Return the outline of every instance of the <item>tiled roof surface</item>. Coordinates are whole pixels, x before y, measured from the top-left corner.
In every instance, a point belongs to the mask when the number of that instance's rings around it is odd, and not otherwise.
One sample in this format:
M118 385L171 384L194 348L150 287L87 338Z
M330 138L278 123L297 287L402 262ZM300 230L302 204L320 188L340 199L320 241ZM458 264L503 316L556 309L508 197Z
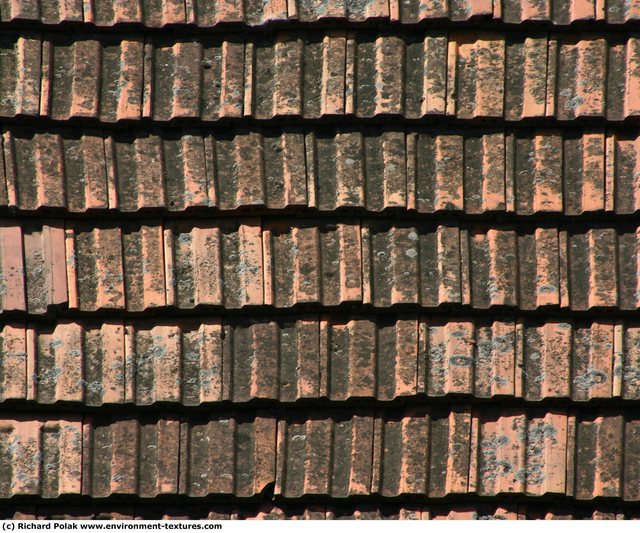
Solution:
M57 122L77 118L93 124L145 119L160 123L180 119L192 119L194 124L225 119L319 118L348 116L363 119L392 115L414 120L426 117L447 117L463 120L482 118L502 119L508 122L547 117L563 121L586 117L619 121L640 115L640 39L626 33L573 35L543 32L522 36L489 31L437 30L392 35L353 30L282 31L271 36L222 35L185 38L107 34L81 34L5 31L0 42L0 58L7 74L0 89L0 118L47 118Z
M155 502L151 505L95 504L52 504L22 505L0 508L0 517L4 519L113 519L153 519L250 520L463 520L569 520L573 519L610 520L639 519L640 515L635 508L606 505L588 506L574 506L570 504L506 504L501 506L484 502L476 505L454 504L440 504L428 505L412 504L402 505L391 503L379 505L365 504L300 504L282 503L278 505L244 502L240 505L208 505L184 503L164 505Z
M424 398L520 399L526 402L555 399L583 402L599 400L640 400L640 322L599 319L563 320L466 318L403 314L372 317L302 315L297 317L265 320L212 317L208 319L156 320L59 321L55 326L8 322L0 332L4 360L0 361L1 401L26 400L45 405L66 402L94 406L129 403L144 405L165 402L188 406L226 402L241 404L254 400L285 402L324 400L343 402L358 398L389 402L402 399L418 405Z
M219 25L234 25L243 24L253 27L274 23L316 22L324 20L334 22L362 22L369 21L411 24L428 21L462 22L477 19L514 24L525 22L543 22L566 26L573 23L602 21L611 24L622 24L640 20L640 7L635 0L446 0L439 1L427 0L97 0L90 1L74 0L3 0L0 4L0 21L5 22L40 22L47 25L70 23L107 27L131 25L158 28L171 25L188 25L192 27L208 28Z
M640 238L640 2L631 0L0 0L0 518L407 519L637 519L640 496Z
M208 219L111 223L28 221L0 226L0 310L45 313L60 307L91 313L107 309L138 312L154 309L191 309L201 306L231 309L264 306L286 309L301 305L332 306L353 303L384 309L397 305L459 309L517 308L521 310L554 309L585 311L592 309L639 310L640 230L636 225L596 224L548 226L466 224L444 225L436 222L345 219L265 219L252 217Z
M374 126L348 127L267 127L212 130L175 128L117 131L65 128L38 129L8 126L3 133L0 173L0 211L57 210L58 215L100 211L169 213L229 211L244 208L265 212L316 210L323 213L346 208L373 213L391 209L409 214L494 216L501 213L525 216L548 214L579 216L601 212L629 215L640 211L640 132L601 127L551 128L476 127L466 128Z
M44 498L81 494L99 498L128 493L145 498L166 494L200 497L213 494L252 497L273 487L274 494L287 499L308 496L330 497L423 495L432 498L459 495L495 496L510 493L532 496L559 494L587 501L601 496L632 502L640 500L640 471L635 456L640 446L640 421L613 409L593 410L588 414L553 408L543 413L527 409L455 406L451 408L416 407L399 412L376 413L360 408L346 412L308 412L297 417L272 413L208 415L162 418L93 415L0 420L2 439L3 474L0 496L38 495Z

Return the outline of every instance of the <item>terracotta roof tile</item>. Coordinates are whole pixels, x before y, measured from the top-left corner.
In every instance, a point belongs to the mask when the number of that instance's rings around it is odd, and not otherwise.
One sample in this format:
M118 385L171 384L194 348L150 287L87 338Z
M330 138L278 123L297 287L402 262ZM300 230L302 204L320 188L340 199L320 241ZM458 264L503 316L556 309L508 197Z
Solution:
M388 401L406 397L439 397L464 395L476 398L513 397L532 402L548 399L564 399L576 402L610 399L640 400L640 329L634 321L592 320L569 320L450 318L395 314L390 316L341 318L313 315L275 320L224 319L216 317L205 320L111 320L103 322L61 321L54 326L39 326L13 321L0 329L1 349L2 400L32 400L41 404L64 402L83 403L91 406L128 403L149 405L160 401L188 405L227 401L243 403L256 399L286 401L325 399L337 402L365 398Z
M24 34L7 31L1 45L10 76L2 86L0 117L45 116L58 120L81 118L109 123L146 117L162 122L189 118L212 122L224 118L322 117L349 115L364 118L393 115L416 119L431 115L446 115L461 119L502 118L511 121L526 118L555 117L562 121L585 117L598 117L616 121L636 116L640 111L636 96L640 79L635 75L638 52L637 38L593 34L577 36L541 34L525 38L492 32L445 32L435 29L422 37L413 34L405 37L342 32L278 33L273 39L259 38L206 37L184 40L116 34L75 37L55 34Z
M387 496L407 494L427 494L434 497L469 492L489 496L513 492L533 496L548 494L575 494L576 499L587 500L600 496L634 499L636 482L633 474L623 481L620 475L624 466L620 460L634 448L635 423L616 415L581 418L554 411L538 416L519 411L505 411L499 414L476 414L462 408L443 413L418 411L399 417L376 417L372 426L369 418L355 414L345 420L312 419L285 424L286 445L283 459L286 469L276 487L276 492L288 497L310 494L323 494L339 497L370 490L364 484L361 489L353 486L353 479L371 479L371 492ZM322 453L334 446L344 449L361 450L373 445L374 458L371 468L361 470L355 456L344 466L334 461L333 466L321 460ZM610 445L611 461L596 463L592 459ZM417 445L429 441L430 446ZM623 443L623 432L628 440Z
M639 308L637 281L638 228L631 226L574 225L568 228L544 227L529 229L491 225L448 225L428 223L363 220L284 222L247 218L242 220L154 222L133 222L117 226L84 222L48 223L5 224L0 233L3 310L43 313L58 305L89 312L107 309L138 311L167 306L188 309L202 305L235 308L259 305L289 307L299 304L338 305L352 301L384 308L399 304L415 304L432 309L445 304L483 309L499 306L526 310L558 308L582 311L597 308L631 310ZM508 275L515 266L518 276Z
M57 207L72 212L107 209L127 212L150 210L178 211L210 208L225 211L248 207L269 210L294 209L306 207L327 211L343 208L359 208L374 212L395 208L432 214L446 211L471 215L506 213L525 216L547 213L575 216L603 212L629 215L640 210L637 182L640 153L637 133L600 129L574 130L542 129L486 132L480 129L449 131L440 128L416 129L330 129L313 132L302 128L243 130L212 134L189 130L106 134L92 129L82 133L66 129L43 132L18 128L5 129L0 205L27 211Z
M82 457L82 425L81 416L64 419L37 419L31 418L11 419L4 418L0 423L0 452L5 457L3 473L0 483L0 494L4 499L18 494L29 495L40 495L46 498L53 498L63 494L79 494L81 489Z
M0 0L0 446L0 518L479 519L638 518L640 425L633 406L640 400L639 250L640 152L638 139L640 42L632 27L640 18L637 3L620 0L327 0Z
M290 498L315 495L343 498L352 495L396 496L420 493L432 497L471 493L486 497L510 493L532 496L559 494L586 501L600 496L636 502L639 485L635 457L640 426L636 420L611 411L577 415L557 408L542 414L519 410L496 411L461 407L445 410L420 408L397 414L350 413L346 416L318 414L306 418L262 416L230 417L139 419L100 416L69 419L2 419L0 449L11 458L0 491L3 497L34 494L50 498L62 494L84 494L102 498L116 493L150 497L162 494L253 496L275 482L275 494ZM333 449L346 450L330 459ZM131 441L137 443L132 454Z
M99 498L115 494L129 494L144 497L182 493L191 495L230 494L249 496L260 492L266 484L274 479L276 420L258 417L245 422L231 418L186 423L170 418L147 422L134 419L85 418L70 420L3 419L0 423L0 451L10 459L0 487L2 497L34 494L49 498L64 494L84 494ZM179 453L180 440L185 440L186 449ZM135 449L131 449L131 442L136 442Z
M171 0L156 2L146 0L129 2L98 0L92 4L81 4L77 0L58 4L44 0L29 3L24 0L17 0L3 5L1 16L2 21L26 20L40 21L46 24L56 24L62 22L85 22L103 26L130 23L143 24L150 27L159 27L175 24L197 24L201 27L209 27L226 23L243 23L254 26L280 21L297 21L311 22L325 19L357 21L383 19L397 20L401 16L409 23L428 18L449 18L449 6L439 10L430 9L420 1L402 2L395 0L369 0L362 2L335 0L330 2L269 0L265 2L230 0L219 0L212 2L189 0L185 4ZM478 15L491 17L495 13L499 18L499 6L493 7L492 2L452 1L451 18L455 20L465 20Z
M241 505L165 504L155 502L151 504L107 504L79 505L56 503L16 506L0 508L0 515L4 518L27 519L108 519L112 520L125 519L181 519L236 520L240 519L259 520L351 520L359 519L412 520L538 520L542 519L555 520L577 519L610 520L637 519L637 513L631 508L625 509L610 505L584 506L537 504L510 504L500 505L483 503L470 505L400 505L392 503L380 504L340 504L336 505L283 503L278 505L246 503Z
M221 25L242 23L254 27L276 22L351 22L380 21L413 24L425 21L446 21L459 22L477 19L517 24L523 22L546 22L564 26L574 23L601 22L620 24L639 19L638 7L633 3L620 0L575 0L568 2L546 0L542 2L506 0L453 0L435 3L424 0L367 0L363 2L344 0L319 1L271 0L262 3L251 0L217 0L213 2L202 0L188 0L184 3L173 0L134 0L130 2L99 0L89 3L72 0L49 1L5 0L1 6L0 19L4 22L40 22L49 26L61 23L94 24L100 27L135 24L153 28L176 25L194 25L205 28Z

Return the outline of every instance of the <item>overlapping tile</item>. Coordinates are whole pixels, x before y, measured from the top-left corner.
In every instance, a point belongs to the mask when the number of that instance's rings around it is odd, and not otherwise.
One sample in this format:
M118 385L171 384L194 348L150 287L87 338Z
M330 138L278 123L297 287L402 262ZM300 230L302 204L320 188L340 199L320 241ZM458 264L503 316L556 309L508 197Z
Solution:
M164 307L189 309L204 305L231 309L265 305L287 308L300 304L338 305L356 303L385 308L405 303L434 309L443 305L468 308L569 309L579 311L594 309L638 310L640 304L637 288L639 228L633 226L590 224L562 227L546 226L530 229L522 226L445 224L347 219L334 223L325 220L285 221L244 218L240 220L128 222L119 226L81 222L24 223L6 222L0 229L0 273L3 285L1 310L41 314L60 306L90 312L109 309L137 312Z
M0 500L20 498L20 506L0 512L15 518L399 518L414 519L633 518L640 491L640 422L632 410L640 395L639 262L638 136L640 40L631 30L640 10L623 0L449 0L437 3L420 0L232 0L92 0L0 0L0 116L2 128L0 170ZM71 505L76 500L91 504L81 511Z
M0 494L5 498L16 495L39 495L47 499L63 494L85 494L94 497L106 497L113 494L126 494L152 497L162 494L234 494L238 496L250 496L261 491L266 483L274 479L275 459L275 420L259 418L244 422L232 418L186 423L174 418L148 421L133 418L121 419L78 417L78 421L54 420L41 421L30 419L14 420L6 419L1 422L0 452L3 456L3 476Z
M67 35L6 32L0 45L8 68L1 94L0 117L47 117L59 121L74 119L106 123L147 118L161 122L188 119L206 122L247 117L263 120L275 118L372 117L392 116L419 119L430 116L448 116L463 120L482 119L518 120L551 117L565 122L577 118L596 118L618 121L639 116L637 64L640 60L640 46L636 36L533 34L525 38L495 32L430 30L422 34L381 35L364 32L331 31L306 33L282 32L272 37L200 37L183 40L122 34L72 37Z
M404 24L413 24L425 21L463 22L476 20L502 22L513 24L524 22L545 22L560 25L576 23L605 22L612 24L621 24L638 19L640 15L635 4L618 0L574 0L566 2L546 0L541 2L506 0L451 0L435 4L422 0L368 0L364 2L349 0L333 0L329 2L285 0L271 0L264 2L249 0L223 1L188 0L184 3L173 0L154 2L147 0L135 0L130 2L99 0L91 3L69 0L62 2L15 0L0 4L0 19L4 22L39 22L49 25L72 23L111 27L123 25L141 25L151 28L179 25L187 25L207 28L222 25L244 24L254 27L275 23L346 22L400 22Z
M521 1L511 0L503 0L502 5L502 12L503 20L510 23L531 22L550 22L563 25L579 22L594 21L606 21L613 24L621 24L631 20L635 17L635 6L618 0L607 0L603 2L595 0L580 0L567 2L547 0L540 2L536 2L528 0Z
M305 505L281 501L278 505L245 503L241 505L205 505L199 504L163 505L156 502L152 505L136 504L131 505L101 504L80 506L50 503L27 506L14 506L6 509L0 508L0 517L19 519L70 519L85 520L98 519L102 520L147 519L162 520L177 519L226 520L445 520L542 520L566 520L570 519L609 520L637 519L637 513L632 509L609 506L554 506L542 504L516 504L494 505L485 503L469 505L400 505L392 503L370 504Z
M0 422L0 450L2 475L0 477L0 497L7 498L17 494L28 495L37 495L47 498L54 498L63 494L80 494L81 488L83 443L82 416L76 416L57 419L49 419L25 416L18 418L3 418Z
M0 401L33 401L43 405L64 402L93 406L126 404L149 405L159 403L197 405L221 402L246 403L256 399L283 402L326 400L337 402L361 399L391 401L406 398L517 398L529 402L558 399L578 403L595 400L640 400L640 326L631 320L569 320L454 318L395 314L381 317L336 317L313 315L275 320L221 318L168 320L59 321L54 327L12 322L1 328L0 375Z
M436 308L442 305L469 306L479 309L503 306L532 310L551 307L584 310L600 307L636 308L634 297L636 284L635 255L635 229L625 233L620 226L616 229L572 226L566 230L552 227L542 227L524 230L520 227L488 227L366 221L362 223L363 303L382 308L404 303Z
M295 420L280 425L279 453L285 466L276 481L276 493L293 498L305 494L338 497L355 494L377 494L391 497L414 494L442 497L447 495L473 493L484 497L510 493L537 496L548 494L566 494L583 501L599 497L613 497L631 501L637 498L637 476L629 461L635 452L637 433L636 422L615 414L575 415L553 410L538 414L510 411L494 412L461 408L444 412L419 410L406 412L401 416L382 415L373 419L355 413L345 418L310 418L301 421ZM332 462L322 461L333 447L342 450L351 450L351 454L341 454ZM360 462L363 449L372 449L373 460L370 466ZM600 457L606 447L610 461L594 461L595 457ZM628 476L622 477L623 469L632 467Z
M637 180L640 158L638 133L601 129L576 130L538 129L529 132L500 129L489 133L480 129L449 131L441 128L357 129L350 130L295 128L272 128L209 134L199 131L181 130L150 133L140 130L133 133L111 135L92 130L80 135L68 129L46 132L11 128L4 131L4 175L0 187L0 206L27 211L56 207L75 213L105 210L125 212L167 212L209 208L227 212L242 208L273 210L311 208L323 212L344 208L358 208L373 212L395 209L428 214L445 212L473 215L505 213L524 216L552 213L574 216L599 213L632 214L640 209Z
M518 410L471 409L460 406L450 410L418 408L396 413L351 412L342 414L308 413L305 417L268 415L161 418L85 417L81 420L3 419L0 446L5 472L0 492L4 498L19 495L37 495L50 498L62 494L84 494L96 497L123 494L151 497L161 494L254 496L275 483L275 494L288 499L305 495L341 498L354 495L392 497L407 495L438 497L457 494L492 496L515 494L531 497L557 494L587 501L600 497L632 502L640 499L640 473L635 465L640 444L640 421L612 410L579 415L556 408L543 413Z

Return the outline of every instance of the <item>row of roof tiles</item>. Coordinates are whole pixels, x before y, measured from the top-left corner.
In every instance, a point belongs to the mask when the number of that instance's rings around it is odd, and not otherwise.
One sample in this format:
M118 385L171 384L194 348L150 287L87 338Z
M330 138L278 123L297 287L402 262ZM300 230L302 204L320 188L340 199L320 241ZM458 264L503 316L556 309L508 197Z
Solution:
M570 520L574 519L609 520L639 519L640 515L635 509L620 509L600 505L596 507L582 506L575 508L569 505L553 506L505 503L469 505L413 505L383 504L378 506L369 504L328 506L320 504L295 505L285 504L258 504L244 503L240 506L232 505L166 505L155 503L151 505L94 504L90 505L57 504L15 505L4 508L0 505L0 518L27 520L45 519L60 520L70 519L79 520L161 520L189 519L214 520L411 520Z
M558 36L539 34L526 37L484 32L450 32L437 30L409 36L384 36L362 32L280 33L271 39L207 37L185 40L104 35L76 37L70 35L5 32L0 40L0 55L5 78L0 86L0 117L49 117L55 120L79 118L110 123L147 117L157 121L180 119L218 120L223 118L324 117L352 116L365 118L392 115L415 119L427 116L450 116L462 119L495 118L518 121L524 118L549 117L566 120L583 117L617 120L640 116L640 39L627 34L610 36Z
M640 138L638 134L602 130L571 131L540 129L516 132L450 131L438 129L384 131L367 129L352 131L283 129L213 133L181 131L152 134L143 131L111 135L90 131L79 136L77 131L38 132L13 128L4 131L0 163L0 205L26 211L44 208L60 208L75 212L90 210L117 210L129 213L147 209L173 211L210 207L224 211L247 207L281 210L294 207L308 207L323 211L355 207L375 212L390 208L414 210L420 213L454 212L474 215L488 213L513 213L519 215L554 213L573 215L601 212L628 214L640 211Z
M334 305L350 302L386 307L398 304L441 306L638 310L640 306L640 229L610 226L516 228L350 220L293 222L246 220L125 223L6 222L0 225L0 311L48 312L58 307L90 312L112 309L140 312L156 308ZM0 39L0 118L86 119L96 124L148 118L153 121L398 116L416 120L429 115L464 119L595 118L617 121L640 115L640 41L635 36L538 34L520 38L497 33L430 31L416 37L333 30L307 34L283 33L271 38L205 36L194 40L109 34L86 36L6 31ZM118 416L14 417L0 419L0 497L82 495L98 498L119 494L151 498L161 495L252 497L273 490L279 498L417 495L436 499L452 495L561 495L585 501L600 497L640 501L640 419L625 411L511 410L459 406L451 408L414 408L392 413L370 411L281 416L271 413L122 418ZM413 317L339 320L317 317L286 322L160 321L61 322L50 328L15 322L0 329L0 388L3 400L105 404L171 402L187 405L221 401L376 398L459 395L585 401L597 398L636 400L640 394L640 328L632 322L547 322ZM0 205L28 210L51 206L69 210L213 207L227 211L243 206L382 209L389 207L438 211L584 214L593 211L632 213L638 210L637 138L603 131L569 135L563 132L460 134L393 131L375 135L360 132L215 135L26 134L7 129L3 137ZM479 15L515 23L522 20L627 22L640 14L640 6L619 0L575 0L571 3L453 0L441 9L426 1L312 2L289 0L117 2L0 0L0 20L76 20L106 26L125 21L149 25L239 22L257 26L267 21L381 18L410 23L430 18L466 20ZM398 511L398 517L431 518L431 508ZM495 508L495 517L523 518L528 511ZM440 514L457 518L457 508ZM255 515L279 514L274 508Z
M14 221L0 226L0 310L45 313L54 305L85 311L116 309L138 312L163 307L190 309L202 305L231 309L264 305L286 308L299 304L338 305L349 302L385 307L397 304L412 304L427 307L449 306L482 309L498 306L527 310L561 308L581 311L596 308L640 309L640 292L638 288L640 228L616 226L527 227L440 225L417 222L363 221L277 221L246 218L241 220L195 221L184 220L151 224L127 223L114 227L103 224Z
M294 21L313 22L324 20L360 22L370 20L392 22L413 23L430 20L466 21L477 17L514 23L529 21L551 22L563 25L581 21L602 21L617 24L640 19L640 7L635 0L447 0L436 2L425 0L259 0L83 0L4 0L0 6L0 20L7 22L16 21L36 21L48 24L58 24L62 22L88 23L106 27L118 24L142 24L148 27L186 24L207 27L228 23L244 24L255 26L276 22Z
M0 401L28 400L44 404L71 402L94 406L129 403L140 405L167 402L189 405L226 401L242 403L257 399L291 402L303 399L326 399L339 402L358 398L384 401L415 397L471 396L477 398L512 397L532 401L561 398L579 402L595 399L640 400L640 325L635 322L502 320L401 316L377 318L338 318L314 316L295 319L263 321L209 319L205 320L109 321L102 323L62 321L51 327L10 323L0 328Z
M96 498L125 493L149 498L164 494L182 494L196 498L214 494L249 497L274 487L275 496L298 498L306 495L339 498L358 495L390 497L416 495L439 498L455 494L490 496L510 493L530 496L565 495L582 501L602 497L633 501L640 500L640 420L628 413L608 412L572 413L560 410L538 413L515 410L496 411L458 407L451 410L415 409L392 415L363 412L334 415L308 413L307 418L282 418L263 413L246 418L232 416L183 419L170 417L152 420L70 416L63 419L4 419L0 421L0 454L3 458L0 494L5 498L20 495L38 495L45 498L82 493Z

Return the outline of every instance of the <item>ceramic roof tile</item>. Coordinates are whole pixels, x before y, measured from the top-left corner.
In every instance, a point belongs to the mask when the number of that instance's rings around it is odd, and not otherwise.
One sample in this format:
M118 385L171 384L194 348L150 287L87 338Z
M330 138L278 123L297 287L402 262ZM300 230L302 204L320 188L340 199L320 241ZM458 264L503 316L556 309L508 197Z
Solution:
M32 222L21 225L5 225L0 233L3 258L0 269L4 285L2 311L27 311L40 314L59 306L86 311L109 309L140 311L166 306L188 309L203 305L230 308L265 305L285 308L300 304L334 306L352 301L384 308L400 304L413 304L432 309L445 304L480 309L503 307L531 310L546 308L578 310L601 309L637 310L638 306L638 230L634 225L606 226L591 224L529 228L477 224L444 225L435 223L345 219L336 223L320 219L295 222L246 218L242 220L198 221L132 222L118 226L69 221L65 224ZM508 274L515 268L519 276Z
M6 23L30 21L50 25L62 23L88 24L104 27L124 25L141 25L151 28L179 25L196 25L201 28L241 23L254 27L275 23L310 23L322 21L341 22L400 22L404 24L414 24L426 21L442 21L461 22L478 19L515 24L523 22L546 22L562 26L578 23L606 22L610 24L621 24L639 19L637 4L620 0L575 0L568 2L546 0L542 2L506 0L451 0L435 3L424 0L367 0L361 3L350 0L334 0L330 2L270 0L266 2L251 0L217 0L213 3L202 0L188 0L184 3L173 0L136 0L131 2L98 0L89 3L72 0L51 1L5 0L0 6L0 20Z
M239 420L232 418L215 418L205 422L189 424L188 429L183 426L182 431L187 431L187 449L183 452L186 457L181 457L181 461L188 461L189 472L186 476L180 491L191 496L202 496L210 494L234 494L240 496L251 496L262 492L267 485L275 481L276 459L276 419L259 416L251 420Z
M82 426L81 417L48 420L23 417L19 419L4 418L0 423L0 452L4 458L3 474L0 480L0 494L4 499L18 494L25 495L39 495L46 498L54 498L62 494L79 494L81 487L82 457ZM41 468L44 463L48 468Z
M405 397L434 398L465 396L476 398L512 397L531 402L554 399L578 402L613 399L640 400L640 329L634 321L594 319L568 320L453 318L397 314L380 317L336 317L313 315L275 320L209 318L205 319L157 320L60 321L54 326L40 326L14 321L0 329L2 390L0 401L31 400L43 405L64 402L93 406L129 403L148 405L160 402L188 405L221 402L245 403L255 399L285 402L326 399L336 403L360 398L390 401Z
M176 419L161 419L145 424L135 419L79 418L71 420L61 419L34 420L25 418L20 420L4 419L0 422L0 450L10 461L5 463L0 491L4 498L16 495L38 495L50 499L61 494L85 494L94 497L104 497L113 494L125 494L149 497L165 494L187 493L193 495L222 493L248 496L260 492L269 480L273 480L275 465L275 420L258 418L245 422L228 419L215 419L204 423L194 422L186 424ZM182 431L189 435L189 449L179 454L178 447ZM226 453L227 457L218 456L213 466L205 459L211 452ZM184 480L179 472L189 470ZM46 469L40 469L43 463L49 465ZM206 475L201 477L198 468Z
M108 123L147 117L160 122L186 118L208 121L249 116L259 119L282 117L314 118L349 115L364 118L393 115L416 119L431 115L445 115L464 120L487 118L514 121L524 118L554 117L562 121L590 117L617 121L636 116L640 110L637 98L638 39L606 34L508 36L495 32L449 32L431 30L424 35L378 36L365 32L344 33L333 31L308 33L280 32L273 37L196 37L186 40L119 34L83 35L79 37L7 31L1 44L9 78L3 83L0 117L46 116L55 120L80 119ZM558 74L547 66L557 62Z
M244 503L240 505L228 504L163 504L156 502L152 504L106 504L80 505L53 503L0 507L0 514L3 518L26 519L75 519L82 520L99 519L103 520L144 519L162 520L175 519L227 520L349 520L362 519L409 520L543 520L561 520L573 519L614 520L637 519L637 514L633 509L608 505L584 506L537 504L491 504L483 503L470 505L458 504L442 504L430 505L386 503L382 504L302 504L283 502L277 504Z
M84 22L104 26L131 23L143 24L153 28L176 24L197 24L201 27L209 27L226 23L243 23L254 26L280 21L294 21L313 22L325 19L357 21L388 19L397 20L402 12L402 21L411 23L430 18L449 18L449 6L439 10L429 10L417 0L410 2L399 2L395 0L368 0L364 2L337 0L326 3L314 1L301 2L278 0L271 0L265 3L252 0L219 0L212 2L189 0L186 4L172 0L136 0L132 2L109 2L101 0L84 5L77 0L69 0L57 3L44 0L29 3L24 0L10 1L6 0L0 12L1 21L16 21L20 20L39 21L45 24L56 24L62 22ZM478 2L453 0L451 9L452 20L466 20L471 17L499 15L499 6L493 6L491 1Z
M358 224L349 222L334 224L296 224L293 228L289 223L281 224L270 224L265 227L264 243L265 247L265 260L271 272L271 292L265 295L265 303L281 307L289 307L299 303L308 303L317 302L331 306L345 302L362 300L362 280L360 274L362 262L360 253L361 243L360 228Z
M373 128L313 130L306 128L272 128L209 134L198 130L163 131L150 134L140 131L111 134L90 129L80 134L67 128L46 133L22 128L5 129L0 206L26 211L57 208L76 213L106 209L124 212L177 211L208 208L224 211L246 208L269 210L312 208L327 212L342 208L358 208L373 212L396 208L428 214L451 212L467 215L506 213L525 216L547 213L581 216L590 213L633 214L640 209L636 183L640 158L637 133L593 128L570 131L537 127L530 132L504 129L488 132L477 128L466 131L450 131L440 128Z
M176 493L178 489L179 458L178 453L180 422L175 419L162 419L153 424L145 424L135 419L112 421L95 421L90 418L85 418L83 426L83 460L84 464L82 484L82 493L97 497L104 497L114 494L135 494L148 497L164 494ZM130 449L132 442L136 443L134 450Z
M624 0L444 0L213 0L0 0L0 317L0 518L467 519L638 518L633 505L640 497L640 426L632 408L640 398L640 327L632 315L639 309L638 187L639 40L632 30L640 10Z
M494 408L472 409L462 406L450 408L416 408L398 413L351 412L345 416L317 413L310 417L260 415L242 417L212 415L205 418L124 418L111 415L79 417L75 419L2 419L0 452L10 458L0 489L3 497L34 494L49 498L62 494L84 494L99 498L115 494L153 497L162 494L253 496L275 482L275 493L288 498L317 495L341 498L352 495L398 496L412 494L440 497L451 494L475 494L486 497L512 493L530 496L557 495L573 496L578 500L590 500L602 496L630 502L638 501L638 473L634 467L638 444L638 421L611 410L581 415L554 408L542 414L514 409L498 412ZM328 461L332 449L350 450ZM42 461L53 467L39 469ZM138 444L132 454L131 441Z

